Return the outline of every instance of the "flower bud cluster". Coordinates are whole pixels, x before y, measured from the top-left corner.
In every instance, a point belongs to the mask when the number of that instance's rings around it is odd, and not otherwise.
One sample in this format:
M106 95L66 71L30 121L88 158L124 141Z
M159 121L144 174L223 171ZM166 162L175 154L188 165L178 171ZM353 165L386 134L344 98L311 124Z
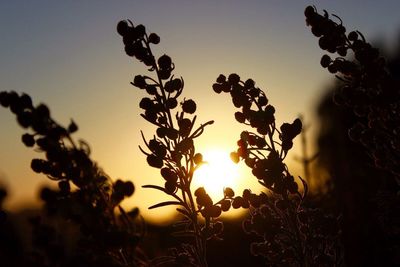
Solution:
M22 140L25 145L29 147L37 147L41 152L45 153L45 159L33 159L31 163L31 167L35 172L44 174L53 180L59 181L59 187L61 191L68 193L70 189L69 183L73 183L78 188L100 187L107 191L112 189L109 184L110 179L105 176L102 172L90 158L90 149L87 143L80 139L77 145L70 136L79 129L73 120L67 128L62 127L51 118L50 111L46 105L42 104L35 107L33 106L31 98L25 94L19 95L15 92L0 92L0 104L4 107L9 107L12 112L17 116L17 120L22 127L31 129L34 133L26 133L22 136ZM92 203L97 205L100 203Z
M216 83L213 85L213 89L216 93L229 92L232 98L232 101L235 107L240 108L242 110L235 113L235 117L238 122L250 125L257 130L258 134L264 135L268 134L269 126L275 122L275 116L274 118L275 108L268 104L268 100L263 91L256 87L253 80L249 79L245 82L242 82L237 74L230 74L228 78L221 74L217 79ZM256 109L252 109L252 107L256 107Z
M213 238L215 238L222 233L223 229L223 224L219 221L213 221L212 218L217 218L221 215L222 211L229 210L230 205L230 201L225 198L217 203L214 204L210 196L208 195L203 187L199 187L194 193L199 210L202 216L207 220L206 224L202 228L201 234L203 235L206 240Z
M280 128L281 132L282 148L285 152L286 151L290 150L293 146L293 140L296 136L300 134L302 129L302 124L301 120L297 118L292 124L287 123L283 123L281 127Z
M336 91L333 99L337 104L350 108L360 120L349 132L350 138L364 146L374 160L377 167L386 170L400 177L400 167L398 163L400 159L400 143L398 134L400 130L398 115L400 111L400 102L399 80L388 72L384 59L379 53L378 49L370 45L359 31L353 31L347 34L343 26L332 21L325 10L323 15L318 14L314 7L307 7L305 11L306 21L314 35L320 38L320 47L332 53L338 52L339 56L333 59L328 55L324 55L321 59L321 65L340 79L343 83L342 88ZM351 50L353 60L342 58ZM321 47L322 38L326 40Z
M242 110L235 113L235 117L237 121L256 129L257 133L245 131L241 134L240 138L237 143L238 147L237 151L231 153L231 157L234 162L239 162L242 158L251 169L254 175L264 186L276 193L284 195L288 193L294 194L298 192L298 187L283 161L287 154L293 145L293 139L301 132L302 124L300 120L296 119L292 124L286 123L282 124L279 131L276 127L274 114L276 109L270 104L264 92L255 86L255 82L251 79L247 79L244 83L237 74L230 74L227 79L222 73L217 79L212 89L217 93L225 92L231 95L233 104ZM278 135L279 141L276 141L276 135Z
M346 30L342 23L339 24L329 19L329 14L325 11L323 16L317 13L314 7L308 6L305 10L306 21L307 25L311 27L311 32L317 37L319 37L319 45L321 49L326 50L331 53L337 52L341 55L345 57L347 49L346 45L345 34L344 36Z
M148 95L141 100L139 105L144 111L141 115L149 122L157 126L156 135L153 139L148 142L144 139L149 152L142 151L146 154L148 164L153 167L158 168L162 168L165 163L171 163L178 166L182 158L189 155L193 156L194 148L192 139L202 132L202 127L192 133L195 120L195 117L191 119L184 116L194 114L197 108L195 101L191 99L185 99L179 103L177 98L181 95L184 86L184 82L182 78L174 78L171 74L174 69L174 65L171 58L165 54L158 58L157 63L155 60L145 59L148 57L154 58L149 44L159 44L159 37L154 33L147 36L144 26L140 25L134 27L131 21L120 21L117 26L117 30L123 38L125 49L131 51L128 55L134 55L139 61L143 61L146 65L151 67L149 71L155 71L158 79L154 79L148 76L136 75L133 82L131 84L140 89L145 90ZM170 181L166 186L167 192L173 192L174 186ZM176 113L175 122L171 114L177 108L180 103L181 111ZM142 57L137 55L146 55Z
M128 20L123 20L118 23L117 27L117 31L123 38L123 42L125 46L125 51L128 56L134 57L145 64L145 65L150 67L154 65L154 61L155 61L153 56L146 47L147 44L151 42L155 44L159 42L159 37L154 34L147 36L145 26L141 25L134 26L132 22Z
M191 163L193 167L199 164L194 162L195 150L193 140L201 134L205 125L200 126L197 130L193 130L196 117L188 119L187 115L195 114L197 107L195 102L191 99L185 99L179 103L178 98L183 91L184 83L182 78L174 78L171 74L174 69L174 64L169 56L164 54L156 62L152 61L149 71L155 71L158 79L154 79L148 76L136 75L132 84L139 89L146 90L148 95L141 100L139 105L144 111L142 117L157 127L156 134L152 139L148 141L143 137L145 143L148 151L141 149L143 153L147 156L147 163L152 167L161 169L161 175L166 180L164 187L166 193L170 194L174 194L179 187L183 190L184 184L180 185L181 179L186 175L180 170L182 158ZM153 33L147 37L144 27L139 26L134 27L130 21L121 21L117 26L117 30L123 37L124 44L127 45L126 39L129 39L134 45L133 50L135 55L141 50L145 50L144 54L153 56L150 44L159 44L159 37ZM181 110L176 113L174 121L172 113L180 104ZM147 65L145 60L138 59ZM138 27L140 34L136 33ZM131 37L132 34L135 38Z

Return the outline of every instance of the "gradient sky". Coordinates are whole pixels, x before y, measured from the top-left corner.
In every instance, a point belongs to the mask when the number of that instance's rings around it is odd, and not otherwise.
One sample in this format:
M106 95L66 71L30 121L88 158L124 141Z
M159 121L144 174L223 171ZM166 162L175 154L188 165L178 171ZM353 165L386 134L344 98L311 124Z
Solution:
M175 74L183 77L185 81L185 96L195 99L198 105L198 122L214 119L216 123L207 129L198 142L198 150L217 147L232 151L241 129L233 117L234 109L227 95L215 95L210 87L219 74L237 73L244 79L253 78L259 87L263 89L276 109L278 122L291 121L300 113L304 114L307 122L313 121L316 104L331 76L319 66L320 57L323 53L318 47L317 40L305 25L303 10L308 5L313 4L320 10L324 9L341 16L347 29L358 29L371 41L384 39L384 43L392 45L398 38L400 1L389 1L238 1L234 0L212 1L176 0L106 1L0 1L0 90L14 90L32 95L36 103L43 102L49 105L55 119L66 125L72 117L81 128L77 135L91 143L93 157L112 178L133 179L138 190L128 203L140 206L146 219L159 220L157 213L150 214L145 209L156 201L148 190L139 188L142 184L162 182L158 172L148 166L137 145L142 143L139 132L141 128L147 137L153 135L154 129L139 116L138 104L144 93L128 84L136 74L144 74L145 68L125 55L120 36L116 33L115 26L119 20L128 18L137 24L144 24L150 32L157 32L162 39L155 52L159 55L166 53L171 56L176 66ZM17 207L35 200L37 190L46 180L44 176L32 174L29 161L38 154L23 146L20 140L22 132L10 111L1 108L0 113L0 182L10 190L9 207ZM318 128L315 122L312 126L313 132Z

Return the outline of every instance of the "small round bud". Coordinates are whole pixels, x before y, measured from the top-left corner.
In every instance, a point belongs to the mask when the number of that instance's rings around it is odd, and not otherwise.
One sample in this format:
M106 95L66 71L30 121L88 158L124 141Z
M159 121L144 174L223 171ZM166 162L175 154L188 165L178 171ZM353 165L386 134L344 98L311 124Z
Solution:
M45 104L40 104L40 105L36 107L36 112L38 116L38 117L43 118L49 118L50 116L50 112L48 108Z
M24 93L23 93L20 98L21 105L25 108L31 108L33 107L32 102L32 100L30 96Z
M196 153L193 158L194 163L197 165L203 162L203 157L201 153Z
M320 63L323 68L327 68L331 62L332 61L330 57L327 55L323 55L321 59Z
M44 163L44 160L40 159L33 159L31 162L31 167L34 172L38 173L42 172Z
M172 194L176 191L177 187L176 182L168 181L165 182L165 186L164 186L166 191L168 194Z
M231 201L227 199L223 200L221 202L221 210L224 212L228 211L230 209L231 205Z
M23 111L17 115L17 119L18 123L24 128L27 128L32 125L32 113L29 111Z
M324 32L322 31L324 30L321 26L321 25L316 24L318 25L313 25L311 29L311 33L312 32L314 36L319 37L321 37L322 36Z
M145 79L142 75L137 75L134 77L134 81L133 84L137 87L141 89L142 89L146 88L146 84L147 86Z
M245 81L244 87L247 89L253 88L255 85L255 84L254 80L250 79L249 79Z
M163 54L165 55L161 56L158 60L158 64L161 70L162 69L171 69L172 62L171 58L167 55Z
M162 127L158 128L157 127L156 133L159 138L164 138L166 136L166 132L167 132L166 128Z
M240 159L240 158L237 152L231 152L230 155L231 160L235 163L239 163Z
M250 190L249 189L245 189L242 194L242 195L245 200L249 200L251 194L252 194Z
M156 86L152 85L148 85L147 87L146 85L146 92L150 95L155 95L157 94L157 90Z
M157 168L161 168L163 165L163 160L159 157L156 156L152 154L147 157L147 163L152 167Z
M241 112L235 112L235 113L234 115L236 120L240 123L244 123L246 119L246 116Z
M168 109L173 109L177 107L178 103L176 99L177 98L169 98L168 100L167 98L166 105Z
M334 74L338 71L337 64L332 63L332 65L331 63L328 67L328 71L333 74Z
M126 44L124 50L125 48L125 52L129 57L133 57L135 55L136 49L135 51L135 46L132 44Z
M78 129L78 127L76 123L72 120L71 121L68 127L68 131L69 133L73 133L77 131Z
M241 207L244 201L244 199L242 197L238 196L234 198L232 202L232 208L237 209Z
M356 41L358 39L358 35L357 32L353 31L348 34L348 39L351 41Z
M144 36L144 35L146 31L145 26L141 24L140 24L135 27L135 31L138 37L138 39Z
M304 12L305 16L308 18L314 15L315 14L315 10L314 7L310 6L307 6Z
M261 96L260 98L259 96L258 103L259 105L264 106L268 104L268 100L265 96Z
M200 197L206 194L206 192L204 188L205 187L199 187L199 188L195 190L194 194L196 197Z
M224 83L226 81L226 77L224 75L220 74L216 80L217 83Z
M196 104L193 100L189 99L190 100L187 100L182 103L182 107L183 111L187 113L192 114L196 111Z
M239 75L238 75L234 73L232 74L230 74L228 78L228 82L231 84L238 84L240 81L240 79Z
M28 147L33 147L35 143L35 141L33 135L29 134L25 134L23 135L22 136L22 142Z
M152 32L149 36L149 42L155 44L159 44L160 40L160 38L157 34L153 33Z
M215 206L211 206L209 210L209 214L211 218L212 217L215 218L220 216L222 212L221 209L221 207L219 206L213 205Z
M319 45L322 50L326 50L328 49L330 44L329 41L328 37L324 36L322 36L319 40Z
M124 183L124 195L128 197L132 195L133 194L135 189L134 184L130 181L128 181Z
M222 92L222 88L221 84L215 83L212 85L212 87L215 93L216 92L218 94L220 94Z
M2 91L1 93L0 91L0 105L1 105L6 108L9 107L10 103L10 97L8 92L6 92Z
M233 198L235 194L232 188L228 187L227 186L224 190L224 193L225 197L229 198Z
M118 34L122 35L120 36L125 36L128 32L128 30L129 26L127 21L125 20L121 21L117 24L117 30Z
M153 103L151 99L149 98L144 98L140 101L139 106L141 108L147 110L152 108L153 107Z

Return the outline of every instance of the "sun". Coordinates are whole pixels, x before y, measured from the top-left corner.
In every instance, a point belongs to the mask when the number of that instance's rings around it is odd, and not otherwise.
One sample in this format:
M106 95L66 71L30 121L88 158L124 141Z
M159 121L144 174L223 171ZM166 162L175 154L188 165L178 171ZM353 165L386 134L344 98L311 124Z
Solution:
M211 149L202 153L205 163L196 170L194 174L193 180L193 184L194 188L203 187L205 188L207 192L214 201L220 200L223 196L223 191L225 187L230 187L234 189L238 185L240 176L239 165L233 163L230 157L230 153L223 150L217 149Z

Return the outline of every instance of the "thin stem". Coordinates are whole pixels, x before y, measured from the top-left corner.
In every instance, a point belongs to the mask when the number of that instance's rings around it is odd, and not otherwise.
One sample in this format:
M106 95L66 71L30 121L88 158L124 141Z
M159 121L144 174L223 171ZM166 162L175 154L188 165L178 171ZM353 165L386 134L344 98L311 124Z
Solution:
M153 67L155 69L157 76L158 82L162 96L163 104L165 105L167 98L165 92L164 86L161 78L160 77L159 69L154 56L152 52L151 48L149 44L147 34L146 36L146 41L144 38L144 42L149 52L151 57L153 57L154 60ZM168 118L171 127L174 128L173 119L172 121L172 116L169 109L167 108L165 108Z

